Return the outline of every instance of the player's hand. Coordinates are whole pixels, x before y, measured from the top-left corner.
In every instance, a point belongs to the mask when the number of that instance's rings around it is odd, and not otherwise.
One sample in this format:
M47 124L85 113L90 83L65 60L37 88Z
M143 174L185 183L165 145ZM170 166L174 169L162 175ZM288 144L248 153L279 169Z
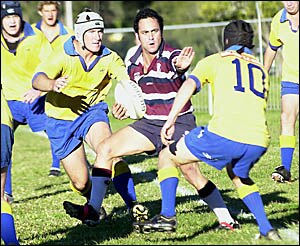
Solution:
M177 70L181 71L185 71L190 66L195 55L195 53L192 47L184 47L180 53L174 60L174 64L177 69Z
M33 102L38 98L41 96L41 91L34 89L30 89L30 90L26 92L23 96L24 96L23 102L25 103L29 103L28 104Z
M175 141L172 138L175 131L175 128L174 123L169 123L167 120L161 130L161 140L163 144L167 146L168 145L169 145Z
M68 79L68 76L65 76L61 77L55 80L53 86L53 91L56 92L60 93L61 92L63 88L65 88L68 82L67 77Z
M127 110L123 105L116 102L115 102L112 107L112 113L114 118L121 120L127 119L130 116L127 114Z

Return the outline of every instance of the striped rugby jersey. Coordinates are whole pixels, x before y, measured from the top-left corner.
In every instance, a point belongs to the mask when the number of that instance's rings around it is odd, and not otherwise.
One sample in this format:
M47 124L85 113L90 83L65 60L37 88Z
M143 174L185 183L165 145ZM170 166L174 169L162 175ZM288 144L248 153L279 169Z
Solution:
M180 50L172 47L163 41L156 56L150 65L147 73L144 73L143 66L142 50L140 46L134 55L129 60L127 69L130 79L138 83L142 90L146 106L146 114L143 118L161 120L166 120L178 91L184 81L185 81L186 77L184 73L181 74L177 72L172 60L180 54ZM179 115L194 111L190 100L184 107Z

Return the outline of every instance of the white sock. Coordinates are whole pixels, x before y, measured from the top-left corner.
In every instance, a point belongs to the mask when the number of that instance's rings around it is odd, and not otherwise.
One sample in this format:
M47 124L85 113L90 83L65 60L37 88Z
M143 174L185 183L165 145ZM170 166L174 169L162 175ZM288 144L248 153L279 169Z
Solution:
M204 200L210 208L216 215L218 219L219 223L224 222L230 223L235 221L234 220L231 216L228 210L220 193L218 189L216 187L211 194L204 198L202 198L203 202Z

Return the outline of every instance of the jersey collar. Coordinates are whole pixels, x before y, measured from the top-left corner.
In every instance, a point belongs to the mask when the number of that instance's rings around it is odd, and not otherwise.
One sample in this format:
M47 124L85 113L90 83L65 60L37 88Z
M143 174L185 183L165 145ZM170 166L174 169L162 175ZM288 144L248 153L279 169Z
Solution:
M232 50L236 51L242 48L244 46L239 45L233 45L226 49L227 50ZM249 48L245 47L244 47L244 51L243 52L248 54L253 55L253 53Z

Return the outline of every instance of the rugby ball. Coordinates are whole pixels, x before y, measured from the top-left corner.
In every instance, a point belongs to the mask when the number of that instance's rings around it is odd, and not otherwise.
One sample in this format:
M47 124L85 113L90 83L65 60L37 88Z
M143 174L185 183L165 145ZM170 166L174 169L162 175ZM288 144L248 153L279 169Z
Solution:
M119 81L116 85L114 92L114 94L116 102L121 104L125 107L127 111L127 115L132 119L139 119L143 117L146 111L146 106L144 100L142 91L138 84L133 81L129 80L125 80L123 81Z

